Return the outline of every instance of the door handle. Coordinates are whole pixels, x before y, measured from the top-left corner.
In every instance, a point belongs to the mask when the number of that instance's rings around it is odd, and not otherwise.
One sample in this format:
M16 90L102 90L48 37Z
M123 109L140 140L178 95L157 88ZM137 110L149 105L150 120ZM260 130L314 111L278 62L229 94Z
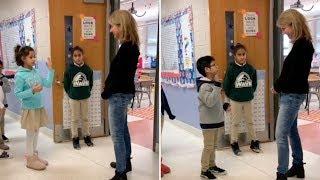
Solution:
M59 80L55 80L56 85L59 86L63 86L63 82L62 82Z

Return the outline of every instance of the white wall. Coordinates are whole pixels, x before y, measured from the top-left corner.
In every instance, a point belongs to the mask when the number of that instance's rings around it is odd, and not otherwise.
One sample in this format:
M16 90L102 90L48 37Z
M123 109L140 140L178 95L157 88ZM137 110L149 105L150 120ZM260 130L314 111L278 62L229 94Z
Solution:
M0 21L14 17L24 12L26 12L34 8L35 9L36 25L36 30L37 52L37 59L40 60L46 60L47 57L50 57L50 38L49 15L49 7L48 0L27 0L29 1L21 0L0 0Z
M184 9L191 5L192 6L193 16L194 41L195 43L195 58L196 60L200 57L211 54L210 41L210 32L209 13L209 9L208 0L180 0L176 1L170 0L162 0L161 3L161 18L167 17L167 16L172 14L179 10Z

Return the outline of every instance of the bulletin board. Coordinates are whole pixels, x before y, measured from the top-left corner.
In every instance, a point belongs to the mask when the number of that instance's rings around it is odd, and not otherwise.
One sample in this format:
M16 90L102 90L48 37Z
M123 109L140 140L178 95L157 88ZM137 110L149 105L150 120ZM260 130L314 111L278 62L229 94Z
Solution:
M89 127L96 127L101 126L101 117L102 119L101 112L101 89L102 85L101 82L102 72L100 71L94 71L93 76L93 87L91 92L91 96L89 99L88 107L88 111ZM70 129L71 127L71 112L68 95L64 91L63 102L63 129ZM81 129L81 121L79 121L79 126Z
M23 46L27 45L32 47L36 50L36 31L35 10L33 9L31 10L20 14L14 17L6 19L0 22L0 60L3 61L4 69L8 71L17 69L17 66L15 62L14 53L14 47L19 44Z
M265 70L257 70L257 88L254 94L254 98L252 101L252 110L254 125L254 129L257 131L265 131L266 123L266 108L265 110L266 103L265 98L266 92L266 84L265 79L266 81L265 74L266 76ZM230 134L231 126L231 122L230 113L225 113L225 134ZM238 129L239 133L247 132L246 124L244 119L243 118Z
M161 27L162 33L161 38L161 53L162 51L161 60L161 82L184 88L194 88L196 76L195 67L194 42L193 21L192 7L190 5L188 8L178 11L169 16L162 19L161 22Z

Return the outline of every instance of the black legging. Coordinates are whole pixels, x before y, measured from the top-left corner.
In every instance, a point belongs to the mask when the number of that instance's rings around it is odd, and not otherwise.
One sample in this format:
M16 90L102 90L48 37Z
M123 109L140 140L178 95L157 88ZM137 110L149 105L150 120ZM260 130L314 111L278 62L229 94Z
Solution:
M164 111L166 111L169 116L170 117L174 116L172 113L169 105L165 94L161 86L161 114L164 115Z

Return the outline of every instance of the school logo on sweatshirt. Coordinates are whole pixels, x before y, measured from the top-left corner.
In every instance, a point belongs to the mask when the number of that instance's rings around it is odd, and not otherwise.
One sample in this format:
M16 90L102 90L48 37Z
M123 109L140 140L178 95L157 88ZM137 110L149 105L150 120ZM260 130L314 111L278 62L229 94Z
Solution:
M235 88L239 88L252 87L252 80L251 80L249 75L245 72L241 72L237 77L235 83Z
M72 83L74 88L75 87L78 87L89 86L89 80L88 82L87 77L84 73L80 72L78 73L74 76Z

